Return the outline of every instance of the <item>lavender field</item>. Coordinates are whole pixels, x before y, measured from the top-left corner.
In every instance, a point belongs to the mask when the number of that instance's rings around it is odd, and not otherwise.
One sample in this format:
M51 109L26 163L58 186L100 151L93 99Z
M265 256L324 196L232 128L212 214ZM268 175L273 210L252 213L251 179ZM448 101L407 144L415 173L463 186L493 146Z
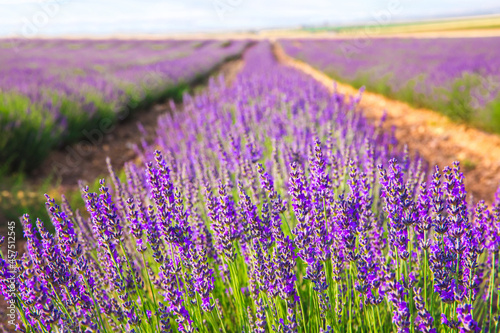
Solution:
M116 170L108 160L109 177L97 180L97 187L80 182L81 200L74 205L63 194L46 195L47 221L26 214L21 217L26 243L23 257L2 256L0 260L0 290L7 301L15 306L17 317L15 330L21 332L421 332L499 332L500 190L491 198L469 198L464 182L464 174L458 162L440 169L413 155L379 124L370 123L357 109L361 98L329 93L327 88L305 73L277 62L269 41L260 41L243 53L244 66L231 84L220 77L211 77L206 89L185 98L179 111L158 117L154 143L145 141L136 147L139 157ZM131 77L140 87L138 76L115 69L113 77ZM233 42L234 53L244 47ZM220 44L215 50L220 60Z
M500 133L500 37L495 37L475 38L379 38L350 40L336 39L312 39L280 40L281 45L290 56L306 61L336 79L352 84L358 88L365 85L368 90L407 102L418 107L424 107L439 111L453 119L477 126L488 131Z
M179 100L191 83L206 76L218 65L228 59L239 56L247 44L247 41L186 41L94 40L71 40L53 39L28 40L4 39L0 43L0 153L2 169L30 171L37 167L51 150L82 138L87 131L98 129L104 131L117 121L122 120L136 110L150 106L154 102L168 98Z

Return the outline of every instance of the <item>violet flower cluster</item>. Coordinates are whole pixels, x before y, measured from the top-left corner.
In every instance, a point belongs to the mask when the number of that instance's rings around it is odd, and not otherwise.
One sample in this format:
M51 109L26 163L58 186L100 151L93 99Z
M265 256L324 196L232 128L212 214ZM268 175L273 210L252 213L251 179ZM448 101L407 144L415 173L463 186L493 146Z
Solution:
M47 207L56 231L50 235L39 221L34 228L28 216L23 217L28 250L17 262L15 300L19 315L19 332L453 332L497 332L498 313L500 194L489 206L483 201L473 202L468 198L459 164L428 171L424 161L399 148L392 134L370 124L356 108L359 99L329 93L323 86L300 72L277 63L267 42L260 42L245 53L245 65L233 84L226 86L223 80L211 80L206 91L187 99L181 111L159 118L156 142L136 147L144 164L127 163L121 178L111 169L111 181L102 180L97 192L82 184L82 195L87 211L73 209L63 197L62 204L47 196ZM2 277L11 274L2 269Z

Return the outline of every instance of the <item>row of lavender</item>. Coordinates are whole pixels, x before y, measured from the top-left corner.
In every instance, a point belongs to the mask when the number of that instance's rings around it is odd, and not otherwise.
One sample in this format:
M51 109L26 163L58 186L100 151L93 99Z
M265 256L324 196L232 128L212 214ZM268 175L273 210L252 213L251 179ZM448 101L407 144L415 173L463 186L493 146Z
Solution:
M459 165L426 174L423 161L399 150L393 135L369 124L355 109L359 99L329 94L324 87L296 70L276 64L268 43L260 43L245 54L246 66L231 87L224 86L223 81L212 80L207 92L186 100L183 112L160 117L156 144L139 148L146 166L125 165L125 179L121 179L110 169L113 189L103 180L98 194L81 186L87 212L73 211L65 199L60 206L47 197L47 207L57 233L50 235L38 220L34 229L28 216L22 218L28 247L15 272L8 272L8 260L1 260L2 292L8 299L12 295L20 316L18 331L30 332L342 332L460 332L498 331L498 307L500 194L491 209L482 201L468 204Z
M308 62L335 78L353 84L358 87L365 86L370 90L403 100L419 107L427 107L444 113L452 118L470 123L491 131L500 132L500 37L489 38L437 38L427 39L415 38L411 39L397 38L345 40L340 39L320 40L282 40L281 44L289 55Z
M0 158L14 170L22 168L29 170L39 165L50 149L83 137L83 131L103 127L108 128L115 120L125 118L131 111L161 98L169 97L180 98L190 82L208 73L225 59L241 54L247 42L200 41L72 40L5 40L0 43L0 130L2 134L0 141Z

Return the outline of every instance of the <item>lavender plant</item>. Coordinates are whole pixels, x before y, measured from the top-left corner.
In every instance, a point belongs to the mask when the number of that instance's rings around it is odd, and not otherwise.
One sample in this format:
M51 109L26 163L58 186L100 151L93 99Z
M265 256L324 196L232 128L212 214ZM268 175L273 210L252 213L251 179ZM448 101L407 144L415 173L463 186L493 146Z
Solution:
M365 86L372 91L407 102L418 107L425 107L441 112L455 120L470 123L489 131L500 133L500 84L498 77L500 70L498 37L482 38L383 38L350 40L346 39L337 39L321 40L317 39L281 40L281 44L289 55L308 62L336 79L350 83L357 87Z
M187 41L93 40L56 40L4 40L0 42L2 49L0 53L0 129L3 134L0 138L0 158L14 170L31 170L39 164L52 148L83 138L86 132L96 129L105 132L116 120L122 120L133 111L149 106L152 102L167 98L181 99L190 84L207 75L218 65L227 59L240 55L248 41L223 42L219 41Z
M459 164L429 173L422 159L409 157L406 150L399 150L393 135L369 124L355 108L360 99L330 93L310 77L275 62L268 43L262 41L245 54L246 65L232 86L225 86L223 81L211 80L208 91L185 100L184 111L159 118L156 143L138 147L145 165L125 164L126 179L120 180L111 168L111 184L102 180L98 194L81 185L87 212L73 210L63 197L61 204L47 196L47 209L57 232L52 236L39 220L33 228L29 215L22 217L28 250L19 261L13 277L1 259L2 289L7 298L5 279L14 279L17 293L13 296L20 318L17 329L22 332L359 332L496 332L498 328L498 249L500 214L500 190L490 208L484 201L468 202Z

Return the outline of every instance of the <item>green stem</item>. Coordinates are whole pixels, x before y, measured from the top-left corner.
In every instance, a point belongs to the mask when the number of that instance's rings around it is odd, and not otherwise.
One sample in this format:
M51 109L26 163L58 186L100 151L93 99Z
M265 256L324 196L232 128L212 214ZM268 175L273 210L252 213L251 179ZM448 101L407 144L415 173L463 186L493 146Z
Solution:
M176 274L175 277L178 290L180 293L184 292L183 295L183 299L191 311L193 311L193 309L191 305L191 303L188 298L188 293L186 287L186 283L183 283L183 287L181 291L180 283L179 281L180 277ZM180 271L179 270L176 260L176 258L173 246L171 242L170 243L169 242L172 259L176 272ZM182 276L185 277L186 275L184 271L184 265L181 264L181 268ZM202 324L197 322L198 320L196 316L194 316L196 323L197 326L201 326L199 325ZM192 313L190 312L188 311L188 313Z
M128 265L128 267L132 276L135 289L138 295L141 300L142 305L142 309L145 317L148 321L151 326L153 326L150 318L148 318L146 310L146 304L142 296L142 294L139 290L137 284L136 278L135 277L135 273L133 269L127 254L124 248L122 241L120 239L120 246L125 257Z
M424 306L427 306L427 255L428 257L427 249L425 249L424 260L424 273L423 271L424 277Z
M351 283L352 277L352 263L349 263L348 285L347 291L348 293L349 311L348 315L349 327L349 332L352 333L352 301L353 303L352 296L352 287Z
M221 326L224 333L227 333L225 327L224 323L223 323L221 315L219 311L218 305L216 304L215 306L218 317L221 323Z
M155 314L159 313L158 312L158 308L157 310L158 305L155 294L156 293L151 281L149 274L149 273L147 270L146 261L145 257L144 252L141 252L142 257L145 269L146 269L146 274L148 281L149 286L152 294L154 305ZM158 318L156 321L158 331L160 331L160 327L159 320Z
M67 310L62 301L59 297L58 292L57 294L56 290L51 282L48 282L50 286L54 292L55 300L59 309L65 313L70 321L73 322L72 319L72 317ZM70 293L67 294L70 295Z
M493 296L494 282L495 276L494 278L495 268L495 262L496 260L495 255L495 251L492 255L492 268L490 274L490 296L489 303L490 301L489 312L489 330L490 332L493 327L492 323L493 315Z
M90 293L93 301L94 307L94 309L91 311L97 310L97 316L94 312L94 316L97 318L98 318L99 323L102 328L104 332L108 332L107 331L104 325L103 318L102 320L100 309L95 309L95 305L96 306L98 306L98 304L95 298L92 290L89 285L86 277L84 275L84 281L87 289Z
M226 259L230 270L231 278L230 277L233 290L233 295L235 299L235 302L236 310L240 319L241 328L244 328L246 325L245 319L244 321L245 316L243 313L245 306L244 308L245 303L243 297L239 288L239 281L237 273L237 271L234 266L234 263Z
M300 296L299 290L297 284L298 283L295 283L295 287L300 300L300 308L302 320L302 324L304 331L304 333L307 332L305 326L305 318L304 314L302 298Z
M285 221L285 225L287 226L288 235L291 237L292 235L291 228L286 217L284 213L282 213L282 216Z

